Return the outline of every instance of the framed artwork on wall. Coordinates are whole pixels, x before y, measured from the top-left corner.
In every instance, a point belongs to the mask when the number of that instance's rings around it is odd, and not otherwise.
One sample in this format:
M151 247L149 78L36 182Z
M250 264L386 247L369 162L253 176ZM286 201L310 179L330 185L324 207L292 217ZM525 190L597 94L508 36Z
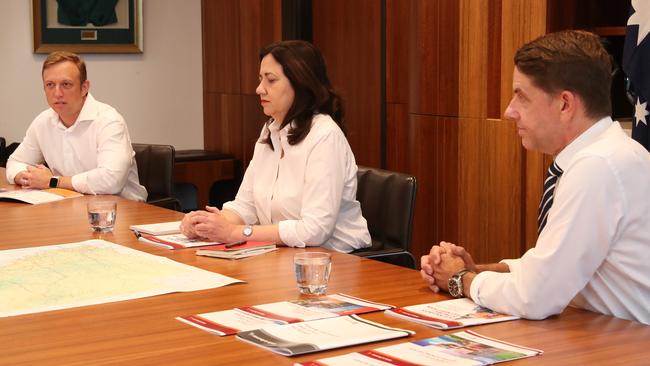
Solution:
M34 53L48 53L58 50L63 50L78 53L143 53L142 0L32 0Z

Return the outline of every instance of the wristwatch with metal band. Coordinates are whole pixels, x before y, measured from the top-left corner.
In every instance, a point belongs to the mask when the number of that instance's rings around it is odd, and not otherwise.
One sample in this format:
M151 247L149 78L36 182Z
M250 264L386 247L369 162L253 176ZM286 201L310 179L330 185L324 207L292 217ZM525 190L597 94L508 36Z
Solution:
M461 298L465 295L463 290L464 288L463 277L467 272L471 272L467 269L463 269L454 274L448 281L448 290L449 294L455 298Z
M246 225L242 231L242 233L245 237L249 237L251 236L253 232L253 228L252 225Z

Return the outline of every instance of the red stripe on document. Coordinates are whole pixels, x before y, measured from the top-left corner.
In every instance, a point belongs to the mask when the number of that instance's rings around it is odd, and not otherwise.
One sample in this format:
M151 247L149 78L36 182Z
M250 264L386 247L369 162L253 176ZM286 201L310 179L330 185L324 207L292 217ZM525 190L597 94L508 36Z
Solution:
M337 314L342 316L356 314L360 314L378 311L379 309L372 307L365 306L359 308L337 312Z
M172 247L174 249L183 249L186 247L184 246L179 244L166 241L150 235L142 234L142 237L153 242L159 243L165 245Z
M183 319L190 322L209 329L215 330L222 333L226 335L231 335L235 334L239 332L239 330L219 324L215 323L211 321L196 315L189 315L191 316L180 317Z
M259 309L252 306L248 306L246 307L241 307L237 308L237 309L259 316L266 318L284 321L288 323L296 323L304 321L303 319L294 318L290 317L286 317L276 314Z
M392 364L398 366L421 366L421 365L402 360L395 357L384 354L375 350L369 350L365 351L358 352L367 357L377 360Z
M350 298L355 299L362 302L375 304L381 307L394 308L396 307L394 305L381 303L360 298L346 294L342 293L338 293L338 295L342 295L341 296Z
M392 311L411 318L424 320L427 321L431 321L440 323L445 324L450 327L456 327L463 326L463 323L455 321L436 318L427 316L407 310L403 308L397 308L390 311Z
M508 345L517 348L521 348L525 349L542 354L543 352L542 350L523 346L516 344L510 343L502 340L498 340L493 338L488 337L471 330L464 331L474 336L485 339L490 341L507 344Z

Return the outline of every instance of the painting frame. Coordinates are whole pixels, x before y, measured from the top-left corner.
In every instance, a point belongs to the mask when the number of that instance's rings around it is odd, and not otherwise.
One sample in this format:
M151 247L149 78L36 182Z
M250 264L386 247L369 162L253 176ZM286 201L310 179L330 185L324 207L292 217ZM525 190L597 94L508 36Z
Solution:
M68 26L58 23L52 27L52 15L48 23L48 11L52 12L58 10L52 7L52 0L32 0L33 26L33 53L44 54L59 50L77 53L96 53L100 54L115 53L143 53L143 39L142 0L117 0L127 2L126 9L128 27L102 27L89 24L85 26Z

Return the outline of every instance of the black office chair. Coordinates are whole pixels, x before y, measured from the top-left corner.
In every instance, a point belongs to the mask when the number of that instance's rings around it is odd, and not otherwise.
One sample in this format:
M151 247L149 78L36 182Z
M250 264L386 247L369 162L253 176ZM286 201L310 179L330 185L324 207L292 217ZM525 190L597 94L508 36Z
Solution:
M187 213L193 211L198 210L197 201L198 203L198 189L194 184L186 182L175 182L174 187L174 198L178 200L181 208L181 212Z
M161 207L179 211L181 210L181 206L178 200L174 196L174 162L175 150L173 146L169 145L161 145L132 143L133 148L137 165L140 184L146 188L148 193L147 203Z
M6 167L6 163L8 158L8 156L6 156L6 141L4 137L0 137L0 167Z
M415 204L416 186L416 178L409 175L378 169L359 166L357 175L358 179L357 199L360 203L363 216L367 221L373 245L369 248L355 250L352 254L410 268L416 268L416 261L410 250L410 245L413 213Z
M4 137L0 137L0 167L6 167L6 164L8 159L13 152L17 149L20 144L21 143L15 142L14 142L8 145L6 145L6 141Z

